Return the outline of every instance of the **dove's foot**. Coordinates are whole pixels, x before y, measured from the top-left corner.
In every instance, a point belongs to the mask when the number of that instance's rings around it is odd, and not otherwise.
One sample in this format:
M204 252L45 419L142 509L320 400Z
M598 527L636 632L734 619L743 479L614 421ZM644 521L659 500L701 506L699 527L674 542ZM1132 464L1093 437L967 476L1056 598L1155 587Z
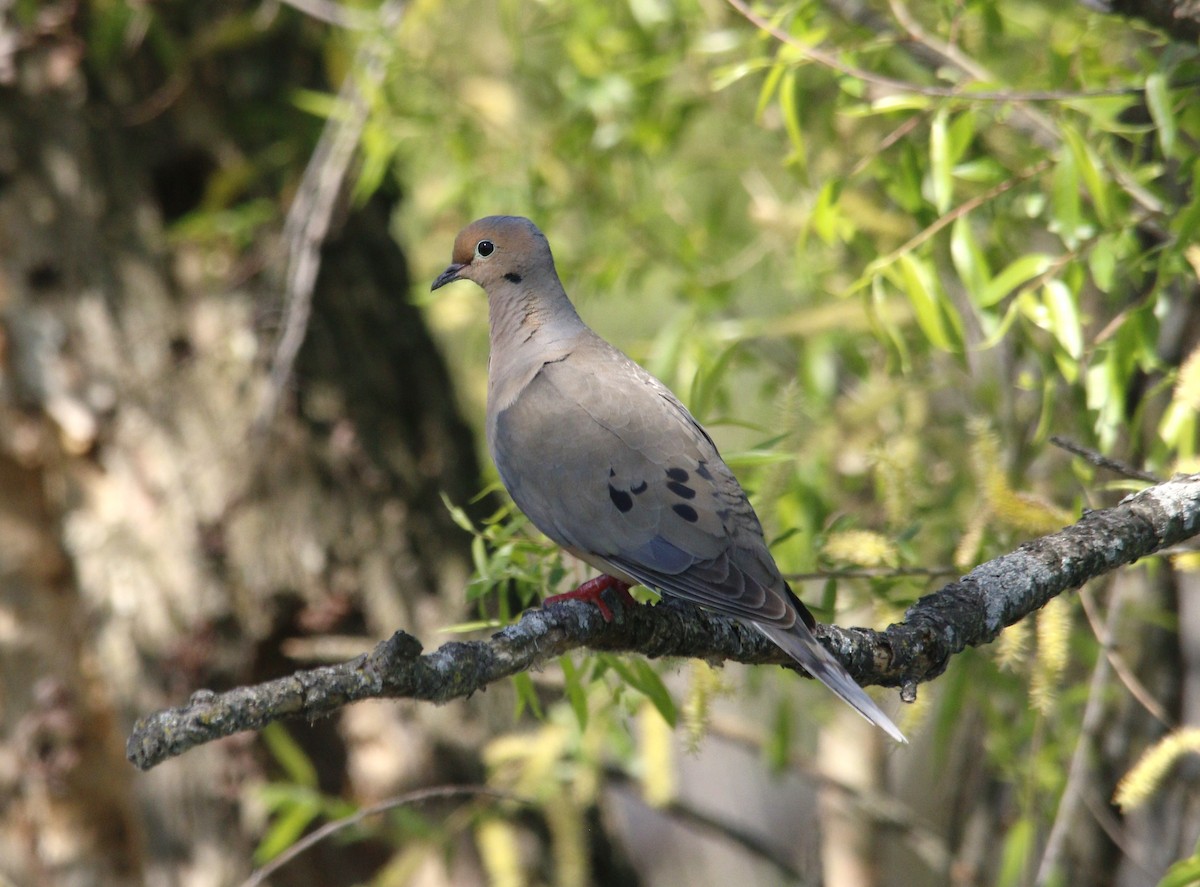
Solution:
M633 606L637 603L629 593L630 585L609 575L600 575L583 583L573 591L547 597L543 602L543 607L566 600L581 600L591 602L595 604L606 622L611 622L613 618L612 611L602 597L604 591L612 588L624 606Z

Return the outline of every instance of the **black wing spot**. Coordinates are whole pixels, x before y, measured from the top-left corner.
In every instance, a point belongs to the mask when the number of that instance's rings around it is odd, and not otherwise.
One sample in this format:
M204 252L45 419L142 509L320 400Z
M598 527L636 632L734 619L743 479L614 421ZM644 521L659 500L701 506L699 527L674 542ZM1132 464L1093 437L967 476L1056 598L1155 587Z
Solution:
M631 510L633 506L633 500L629 493L615 488L610 483L609 488L610 498L615 506L620 512L625 513Z
M696 491L682 483L672 481L667 484L668 489L680 497L688 500L693 499L696 495Z
M609 476L611 478L616 476L616 473L614 468L610 467L610 471Z
M692 523L697 522L699 516L696 510L689 505L683 504L675 504L671 508L676 514L685 520Z
M509 272L504 275L505 279L515 284L519 284L522 280L522 276L514 272Z
M681 468L674 467L666 469L667 476L670 480L682 483L687 481L689 479L689 475L687 471Z
M648 487L648 483L644 479L641 483L635 486L631 487L630 491L635 495L640 495L645 492Z
M709 481L713 479L712 475L708 470L704 461L700 461L696 470L697 475L703 479Z

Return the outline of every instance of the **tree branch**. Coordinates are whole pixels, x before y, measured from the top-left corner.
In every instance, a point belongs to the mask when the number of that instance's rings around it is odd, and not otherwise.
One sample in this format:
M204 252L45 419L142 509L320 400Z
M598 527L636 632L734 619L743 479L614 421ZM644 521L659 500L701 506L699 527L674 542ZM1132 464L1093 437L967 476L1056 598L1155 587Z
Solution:
M399 631L372 651L347 663L298 672L288 677L223 693L199 691L183 707L161 711L138 721L127 745L127 759L144 770L202 743L288 717L316 718L330 715L348 703L369 698L403 698L439 702L467 696L495 681L536 667L557 656L584 646L597 650L635 652L652 658L668 656L758 664L795 665L783 652L755 630L680 601L667 599L656 605L619 609L615 622L605 623L595 607L576 601L524 612L520 620L486 640L448 643L425 655L418 639ZM1200 533L1200 474L1175 478L1129 497L1113 508L1087 512L1079 522L984 564L910 607L904 620L882 631L819 625L817 635L860 683L901 687L904 699L914 699L917 685L941 675L953 654L994 640L1004 628L1037 610L1057 594Z

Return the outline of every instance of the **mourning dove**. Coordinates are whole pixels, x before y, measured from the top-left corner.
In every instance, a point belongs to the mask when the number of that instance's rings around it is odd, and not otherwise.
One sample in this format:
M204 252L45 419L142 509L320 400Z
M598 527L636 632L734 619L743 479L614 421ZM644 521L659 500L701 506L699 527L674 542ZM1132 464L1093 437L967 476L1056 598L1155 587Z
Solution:
M432 285L433 290L460 279L471 280L487 291L489 310L490 344L486 437L501 480L518 507L556 544L609 576L585 584L584 591L639 584L753 625L853 708L898 741L906 741L895 725L814 637L815 620L786 584L765 542L762 527L744 491L719 454L710 436L666 386L592 331L577 314L558 278L548 240L529 219L494 215L471 223L455 239L452 262Z

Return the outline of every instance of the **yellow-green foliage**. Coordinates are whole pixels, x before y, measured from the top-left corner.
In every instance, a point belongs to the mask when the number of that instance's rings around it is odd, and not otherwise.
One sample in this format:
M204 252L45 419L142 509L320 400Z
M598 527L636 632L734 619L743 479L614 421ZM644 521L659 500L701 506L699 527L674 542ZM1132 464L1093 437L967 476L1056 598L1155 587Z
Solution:
M865 530L847 530L830 533L825 539L822 552L826 559L835 564L851 564L864 567L878 567L895 566L898 562L898 553L895 547L886 537L881 534Z
M545 802L546 821L550 831L555 870L554 884L564 887L586 887L590 883L588 863L588 847L583 810L566 792L548 797Z
M708 729L712 703L717 696L729 692L729 686L725 680L722 672L701 660L693 660L690 665L690 678L687 694L681 708L683 719L684 740L689 751L695 751Z
M952 561L956 569L965 572L978 562L979 551L986 532L990 515L986 509L981 509L972 514L964 527L952 557Z
M878 493L887 521L894 526L902 526L911 521L920 492L919 481L923 474L919 469L923 455L920 448L916 430L908 430L896 440L889 440L886 446L876 447L871 453Z
M1172 556L1170 560L1174 568L1181 572L1195 572L1200 571L1200 552L1191 552Z
M1037 654L1030 689L1031 700L1035 708L1044 715L1048 715L1053 711L1057 696L1057 690L1067 665L1071 627L1070 610L1068 602L1062 596L1051 599L1036 615Z
M996 641L994 654L998 666L1007 671L1016 671L1023 669L1029 656L1033 632L1030 620L1026 619L1007 627Z
M639 737L638 746L641 758L641 777L643 797L650 806L664 807L675 799L677 791L676 766L674 750L674 731L654 706L648 701L641 706L638 715Z
M487 874L490 887L523 887L527 884L520 854L520 832L506 820L496 817L485 817L475 829L475 838L481 861Z
M1118 785L1113 799L1115 804L1127 812L1140 806L1150 799L1162 784L1171 768L1184 754L1200 754L1200 728L1183 728L1174 731L1161 739L1143 754L1136 764L1127 772Z
M1000 523L1023 534L1040 535L1054 532L1073 522L1073 516L1033 493L1013 489L1009 482L997 435L980 424L975 424L972 451L972 460L981 483L989 509Z
M1200 411L1200 346L1192 350L1179 370L1173 399L1194 411Z

